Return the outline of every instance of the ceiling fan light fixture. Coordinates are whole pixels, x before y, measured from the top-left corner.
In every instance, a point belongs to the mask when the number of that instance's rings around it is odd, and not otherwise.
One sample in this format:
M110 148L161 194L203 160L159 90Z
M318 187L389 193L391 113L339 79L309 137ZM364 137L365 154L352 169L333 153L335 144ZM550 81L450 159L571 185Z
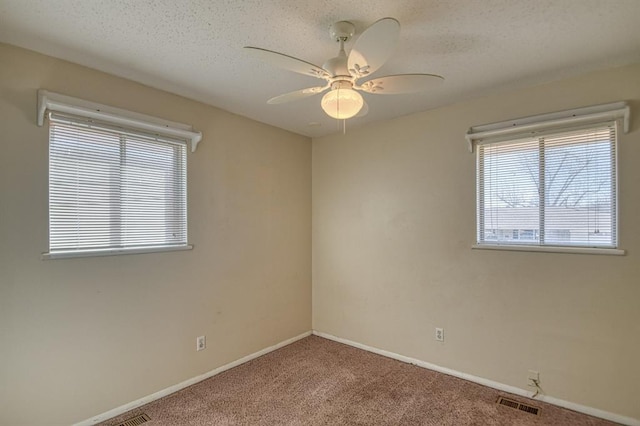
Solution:
M335 119L348 119L354 117L362 108L364 104L364 100L360 94L351 88L342 88L338 87L325 94L322 99L321 105L326 114Z

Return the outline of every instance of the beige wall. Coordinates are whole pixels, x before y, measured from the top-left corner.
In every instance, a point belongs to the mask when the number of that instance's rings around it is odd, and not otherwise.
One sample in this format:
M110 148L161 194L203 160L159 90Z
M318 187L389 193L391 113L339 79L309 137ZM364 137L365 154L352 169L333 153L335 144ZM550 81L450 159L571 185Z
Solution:
M533 88L502 93L349 131L344 135L313 139L313 326L316 330L527 390L527 369L539 370L542 387L549 396L640 419L639 393L640 371L640 196L640 64L591 74ZM619 144L620 246L628 251L625 257L589 255L471 250L475 235L475 156L468 152L464 136L469 126L619 100L632 101L633 131L622 136ZM434 341L434 327L444 327L445 343Z
M306 331L311 327L311 140L149 87L0 43L0 425L67 424L80 421L168 387ZM36 90L40 88L193 125L205 135L195 154L188 154L189 236L195 247L193 251L42 261L39 255L47 250L47 128L35 125ZM195 352L195 338L206 334L207 350Z

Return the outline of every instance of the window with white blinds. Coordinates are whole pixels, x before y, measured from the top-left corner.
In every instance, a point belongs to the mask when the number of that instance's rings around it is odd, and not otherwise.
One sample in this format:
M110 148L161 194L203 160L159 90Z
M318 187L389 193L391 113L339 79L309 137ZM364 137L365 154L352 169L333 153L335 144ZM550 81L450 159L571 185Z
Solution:
M186 142L113 126L84 118L50 112L49 155L49 256L107 254L158 250L187 247L187 231Z
M495 142L485 141L477 145L477 245L528 245L566 247L617 248L617 219L616 122L612 121L572 130L546 132L538 132L535 136L519 137Z

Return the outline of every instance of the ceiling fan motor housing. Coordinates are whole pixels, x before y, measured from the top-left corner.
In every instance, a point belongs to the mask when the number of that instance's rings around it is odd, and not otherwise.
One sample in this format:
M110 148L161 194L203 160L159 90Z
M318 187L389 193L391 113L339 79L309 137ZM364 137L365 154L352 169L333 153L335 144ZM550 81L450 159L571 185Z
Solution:
M337 80L331 83L331 90L344 89L352 89L353 85L350 81L346 80Z
M330 73L333 78L340 77L345 77L345 79L350 79L352 78L348 70L347 57L343 48L336 57L328 59L323 65L323 68Z

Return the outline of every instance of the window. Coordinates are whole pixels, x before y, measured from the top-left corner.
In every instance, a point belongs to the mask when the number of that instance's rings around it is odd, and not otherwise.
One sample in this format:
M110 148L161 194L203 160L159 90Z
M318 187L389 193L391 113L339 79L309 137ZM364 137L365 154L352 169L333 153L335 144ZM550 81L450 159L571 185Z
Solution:
M51 254L72 252L107 251L160 247L185 246L187 242L186 189L186 146L184 142L137 133L127 132L74 117L52 114L50 119L49 178L49 249Z
M190 249L187 240L187 141L191 139L193 151L201 137L200 133L187 130L186 126L46 92L39 91L38 121L43 124L45 111L49 111L49 250L43 258L70 257Z
M571 114L572 118L563 123L553 119L553 126L547 125L549 120L541 120L534 126L525 121L514 123L524 129L513 130L514 125L486 125L471 129L477 155L477 247L506 246L513 249L535 246L542 248L614 249L618 247L617 234L617 120L609 119L587 120L577 123L574 117L580 114Z
M551 245L591 247L616 247L616 187L615 124L539 137L483 144L478 147L477 189L478 211L478 242Z

